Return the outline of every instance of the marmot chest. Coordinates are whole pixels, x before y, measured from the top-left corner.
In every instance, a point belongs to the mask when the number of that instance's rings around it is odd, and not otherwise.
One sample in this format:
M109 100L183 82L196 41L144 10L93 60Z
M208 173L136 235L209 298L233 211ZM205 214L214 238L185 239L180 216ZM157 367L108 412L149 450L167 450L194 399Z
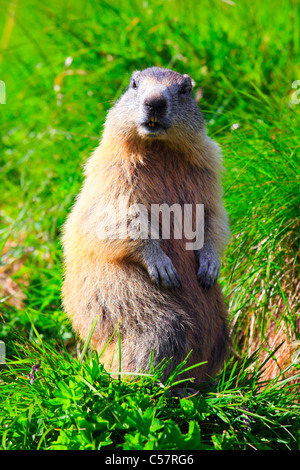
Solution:
M146 165L138 170L136 174L135 183L140 193L141 198L147 205L156 204L166 204L171 207L174 204L179 204L182 206L185 204L199 204L204 203L201 188L201 177L196 169L184 165L179 162L161 160L163 161L156 162L151 162L151 165Z

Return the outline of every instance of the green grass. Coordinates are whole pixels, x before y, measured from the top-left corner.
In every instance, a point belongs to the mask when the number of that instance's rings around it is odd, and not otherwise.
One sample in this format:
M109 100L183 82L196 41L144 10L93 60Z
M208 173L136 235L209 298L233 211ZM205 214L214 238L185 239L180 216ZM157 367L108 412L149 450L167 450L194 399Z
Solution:
M160 370L154 371L153 375L121 380L112 379L95 356L81 362L71 357L61 343L55 350L42 341L37 333L37 338L29 344L19 339L15 345L19 352L17 357L10 364L10 371L3 375L3 389L8 399L0 406L5 413L0 417L3 449L96 449L109 448L129 450L178 450L240 449L249 448L265 450L276 448L297 449L297 429L299 406L292 402L290 393L287 388L279 394L277 388L272 385L260 393L256 393L254 388L255 378L248 370L252 360L247 361L239 367L235 365L220 376L218 382L213 388L204 390L201 395L182 399L170 396L170 387L177 382L172 376L163 387L159 382ZM28 378L33 363L38 365L41 360L41 365L32 384Z
M180 449L300 449L299 377L297 387L295 376L299 375L299 142L300 104L291 105L292 82L300 78L299 0L264 2L245 0L232 5L220 0L196 2L155 0L151 2L90 0L73 3L53 0L46 4L33 0L1 1L0 36L0 79L6 83L6 105L0 105L1 252L0 279L2 297L0 305L0 339L6 343L7 359L0 372L0 449ZM234 352L214 382L199 395L182 399L170 396L169 390L176 377L161 387L159 369L150 376L114 379L104 370L96 355L88 350L81 361L77 355L71 327L61 307L60 289L62 277L60 236L62 226L82 182L82 166L99 141L107 110L127 85L131 71L152 65L170 67L192 76L196 83L195 96L204 95L199 103L207 121L208 133L222 146L226 171L224 175L225 204L230 217L232 236L224 258L220 281L228 302ZM33 384L28 377L32 368L40 362ZM264 371L274 373L267 380Z

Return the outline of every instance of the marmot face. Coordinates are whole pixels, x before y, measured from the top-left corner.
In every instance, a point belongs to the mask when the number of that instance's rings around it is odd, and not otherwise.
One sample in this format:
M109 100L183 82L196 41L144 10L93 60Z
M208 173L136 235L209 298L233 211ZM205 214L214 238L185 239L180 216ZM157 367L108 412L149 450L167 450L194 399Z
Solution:
M128 136L129 134L139 139L166 140L174 142L174 137L185 133L191 136L198 133L203 126L203 118L193 97L192 92L192 79L187 75L182 75L174 71L157 67L153 67L140 71L135 71L132 75L128 89L115 105L112 111L113 115L118 116L119 130ZM120 115L124 116L124 120L120 124Z

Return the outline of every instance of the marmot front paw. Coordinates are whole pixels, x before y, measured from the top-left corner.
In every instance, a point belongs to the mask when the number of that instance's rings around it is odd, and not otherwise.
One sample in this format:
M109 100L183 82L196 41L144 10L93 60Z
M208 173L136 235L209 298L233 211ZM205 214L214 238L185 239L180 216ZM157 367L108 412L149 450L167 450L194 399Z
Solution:
M178 274L169 257L166 255L161 259L156 261L148 265L148 272L151 279L154 283L158 285L162 285L164 288L171 289L177 288L181 289L182 287L180 278Z
M200 285L207 289L211 288L214 285L218 278L220 273L220 268L221 264L219 259L217 255L205 253L200 254L199 265L197 276Z

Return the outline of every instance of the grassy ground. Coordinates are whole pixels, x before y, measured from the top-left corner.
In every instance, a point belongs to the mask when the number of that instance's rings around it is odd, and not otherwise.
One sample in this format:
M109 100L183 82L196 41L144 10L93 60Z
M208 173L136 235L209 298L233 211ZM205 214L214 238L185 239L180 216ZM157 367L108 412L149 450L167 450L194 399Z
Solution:
M299 141L300 107L292 83L300 77L300 10L298 0L280 1L204 1L200 3L185 1L83 1L53 0L46 3L33 0L1 0L0 31L0 79L6 84L6 104L0 105L1 251L0 280L1 287L0 338L6 345L7 360L0 373L0 448L5 449L237 449L299 449L300 435L299 376L299 258ZM225 203L231 219L232 238L225 256L220 280L229 305L233 353L213 384L199 395L184 399L169 396L169 388L176 379L172 377L163 389L159 384L159 369L150 377L138 377L136 381L114 380L102 368L95 354L81 348L81 359L76 356L72 330L61 307L61 228L82 182L82 165L99 140L107 109L126 87L131 71L152 65L170 67L191 75L196 82L195 94L207 120L209 134L223 147L226 172L224 176Z

